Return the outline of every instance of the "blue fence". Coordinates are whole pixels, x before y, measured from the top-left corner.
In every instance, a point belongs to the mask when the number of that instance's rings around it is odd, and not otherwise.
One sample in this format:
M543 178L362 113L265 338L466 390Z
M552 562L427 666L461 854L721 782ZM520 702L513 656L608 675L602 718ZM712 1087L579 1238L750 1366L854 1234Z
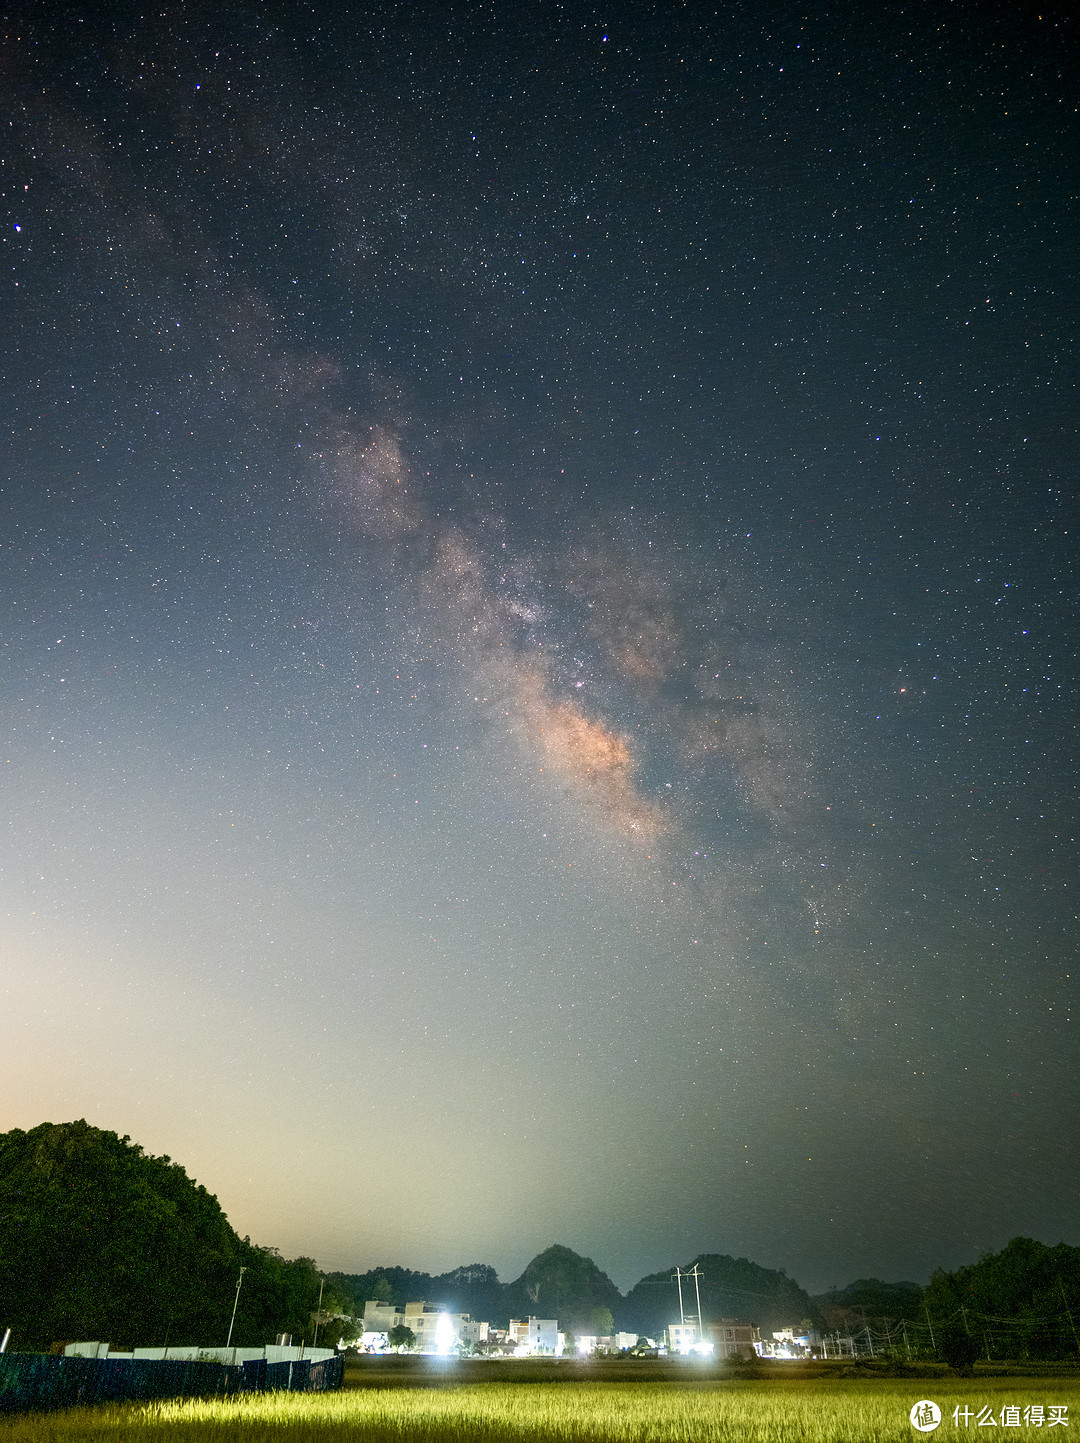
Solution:
M200 1398L276 1390L320 1392L341 1388L345 1361L339 1356L317 1361L306 1360L272 1363L260 1358L237 1366L199 1361L91 1358L9 1353L0 1356L0 1413L35 1411L108 1402L186 1397Z

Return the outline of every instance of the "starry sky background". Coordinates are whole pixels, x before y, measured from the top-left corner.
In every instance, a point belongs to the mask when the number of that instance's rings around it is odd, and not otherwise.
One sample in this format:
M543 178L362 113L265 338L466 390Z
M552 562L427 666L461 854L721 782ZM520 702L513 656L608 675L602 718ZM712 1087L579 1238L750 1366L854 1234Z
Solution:
M438 1271L479 1259L510 1276L555 1240L593 1257L621 1285L707 1249L784 1267L811 1290L869 1275L920 1280L1022 1234L1079 1243L1077 1057L1069 1010L1076 976L1076 43L1064 7L813 5L177 5L158 6L29 6L7 25L3 235L2 694L4 805L0 1129L83 1117L181 1161L253 1239L349 1272L391 1262Z

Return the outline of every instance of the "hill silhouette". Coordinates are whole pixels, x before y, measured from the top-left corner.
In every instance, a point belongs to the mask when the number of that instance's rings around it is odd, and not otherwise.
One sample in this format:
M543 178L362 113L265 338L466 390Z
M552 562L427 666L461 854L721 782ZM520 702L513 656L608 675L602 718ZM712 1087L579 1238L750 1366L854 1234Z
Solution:
M137 1143L79 1121L0 1134L0 1293L15 1348L44 1348L57 1341L94 1337L113 1344L224 1343L240 1267L246 1268L233 1338L237 1344L260 1344L283 1332L309 1337L321 1278L311 1259L288 1260L235 1234L216 1198L169 1158L149 1156ZM420 1299L505 1327L511 1317L555 1317L568 1332L605 1333L613 1326L654 1336L679 1315L672 1268L642 1279L625 1298L594 1261L556 1243L538 1254L513 1282L502 1283L492 1265L473 1262L436 1275L400 1267L382 1267L359 1274L330 1273L323 1311L361 1311L368 1297L402 1304ZM813 1303L793 1279L743 1258L700 1255L702 1307L706 1320L731 1315L759 1325L764 1332L817 1315Z
M507 1285L501 1283L494 1268L488 1264L475 1263L458 1267L446 1273L434 1275L397 1266L375 1268L361 1274L330 1273L327 1278L338 1292L348 1298L355 1315L359 1317L367 1300L376 1299L402 1306L411 1301L426 1300L450 1312L463 1312L497 1326L505 1326L508 1318Z
M759 1325L764 1336L781 1327L799 1324L804 1319L817 1317L809 1295L782 1270L769 1270L744 1258L707 1254L699 1256L684 1267L698 1266L701 1271L700 1285L701 1306L704 1322L729 1316ZM618 1317L623 1327L656 1337L668 1323L679 1319L678 1294L674 1267L645 1277L627 1294ZM696 1308L693 1281L683 1284L684 1307L689 1318Z
M610 1312L616 1328L656 1336L679 1316L674 1267L641 1280L625 1297L596 1263L561 1245L553 1245L534 1257L517 1280L502 1284L492 1266L474 1263L437 1276L398 1267L383 1267L358 1275L330 1274L337 1291L350 1296L358 1313L368 1298L379 1298L400 1305L420 1298L504 1328L511 1317L556 1317L563 1326L573 1332L606 1332L603 1313ZM718 1255L700 1255L702 1311L706 1319L732 1315L760 1325L764 1331L817 1317L815 1308L805 1291L782 1271L769 1270L747 1260ZM692 1283L685 1294L688 1314L693 1313Z
M574 1331L595 1331L595 1324L605 1322L603 1309L613 1314L623 1301L614 1283L593 1262L558 1244L537 1255L515 1281L502 1284L492 1266L476 1263L459 1267L447 1273L433 1275L399 1267L381 1267L360 1275L333 1273L329 1276L336 1289L350 1297L358 1314L367 1300L377 1298L400 1305L420 1298L455 1312L467 1312L496 1326L506 1327L511 1317L543 1316L554 1317Z
M14 1349L42 1348L62 1340L97 1339L119 1346L225 1342L241 1265L246 1268L233 1338L234 1343L261 1344L282 1331L309 1334L320 1281L312 1260L283 1261L273 1250L257 1248L235 1234L215 1197L167 1157L149 1157L136 1143L81 1120L0 1134L0 1294Z
M827 1328L847 1331L868 1326L887 1330L902 1320L921 1321L923 1290L919 1284L912 1282L891 1283L871 1278L857 1280L842 1289L836 1289L814 1296L812 1302Z
M612 1324L609 1320L604 1327L604 1310L614 1316L623 1304L623 1297L608 1276L590 1259L582 1257L563 1245L553 1245L533 1258L519 1278L508 1285L507 1296L511 1312L520 1317L531 1315L556 1319L573 1331L606 1333Z

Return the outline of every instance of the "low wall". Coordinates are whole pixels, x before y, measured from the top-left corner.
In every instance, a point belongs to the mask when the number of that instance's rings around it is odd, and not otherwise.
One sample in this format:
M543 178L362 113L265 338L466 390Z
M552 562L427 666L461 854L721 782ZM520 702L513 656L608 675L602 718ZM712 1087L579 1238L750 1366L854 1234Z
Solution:
M210 1362L229 1365L241 1365L256 1359L274 1363L304 1360L321 1361L338 1356L335 1348L319 1348L306 1345L288 1345L268 1344L253 1348L198 1345L135 1348L131 1351L113 1350L108 1343L93 1341L81 1341L65 1345L64 1356L116 1360L161 1360L191 1362Z
M276 1390L325 1392L342 1387L344 1363L340 1356L312 1362L308 1359L280 1362L255 1359L237 1366L205 1361L69 1357L10 1353L0 1355L0 1412L24 1412L109 1402L187 1397L208 1397Z

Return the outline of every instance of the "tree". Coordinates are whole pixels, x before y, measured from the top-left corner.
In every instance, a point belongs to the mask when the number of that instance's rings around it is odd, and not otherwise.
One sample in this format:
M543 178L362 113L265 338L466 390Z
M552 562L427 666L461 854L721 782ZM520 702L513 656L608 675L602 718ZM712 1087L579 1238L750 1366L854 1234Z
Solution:
M397 1324L388 1331L388 1345L398 1351L411 1351L415 1346L417 1340L414 1331L405 1324Z
M833 1288L829 1292L816 1296L811 1300L827 1330L851 1331L868 1326L880 1331L892 1332L903 1319L913 1323L922 1321L923 1289L913 1281L892 1283L870 1278L858 1280L841 1289Z
M977 1343L968 1333L964 1327L956 1323L949 1323L937 1329L938 1354L949 1367L962 1376L970 1376L973 1372L973 1366L979 1352Z
M317 1339L319 1346L328 1347L349 1346L357 1341L362 1329L361 1320L334 1312L323 1311L312 1314L312 1324L318 1323Z
M614 1319L610 1309L603 1306L596 1306L587 1311L583 1319L583 1331L587 1334L598 1337L610 1336L614 1330Z
M319 1274L310 1259L284 1260L272 1249L257 1248L234 1232L215 1197L167 1157L151 1157L129 1139L79 1121L0 1134L0 1296L16 1349L47 1347L56 1340L99 1339L117 1345L222 1344L227 1336L241 1266L245 1269L232 1342L243 1345L263 1343L282 1331L303 1335L318 1297Z
M1018 1358L1059 1359L1076 1356L1080 1348L1075 1325L1080 1321L1080 1248L1061 1243L1051 1247L1029 1238L1017 1237L997 1254L986 1254L975 1263L949 1273L939 1270L932 1275L924 1300L933 1317L953 1318L961 1307L967 1310L968 1323L987 1330L996 1352Z

